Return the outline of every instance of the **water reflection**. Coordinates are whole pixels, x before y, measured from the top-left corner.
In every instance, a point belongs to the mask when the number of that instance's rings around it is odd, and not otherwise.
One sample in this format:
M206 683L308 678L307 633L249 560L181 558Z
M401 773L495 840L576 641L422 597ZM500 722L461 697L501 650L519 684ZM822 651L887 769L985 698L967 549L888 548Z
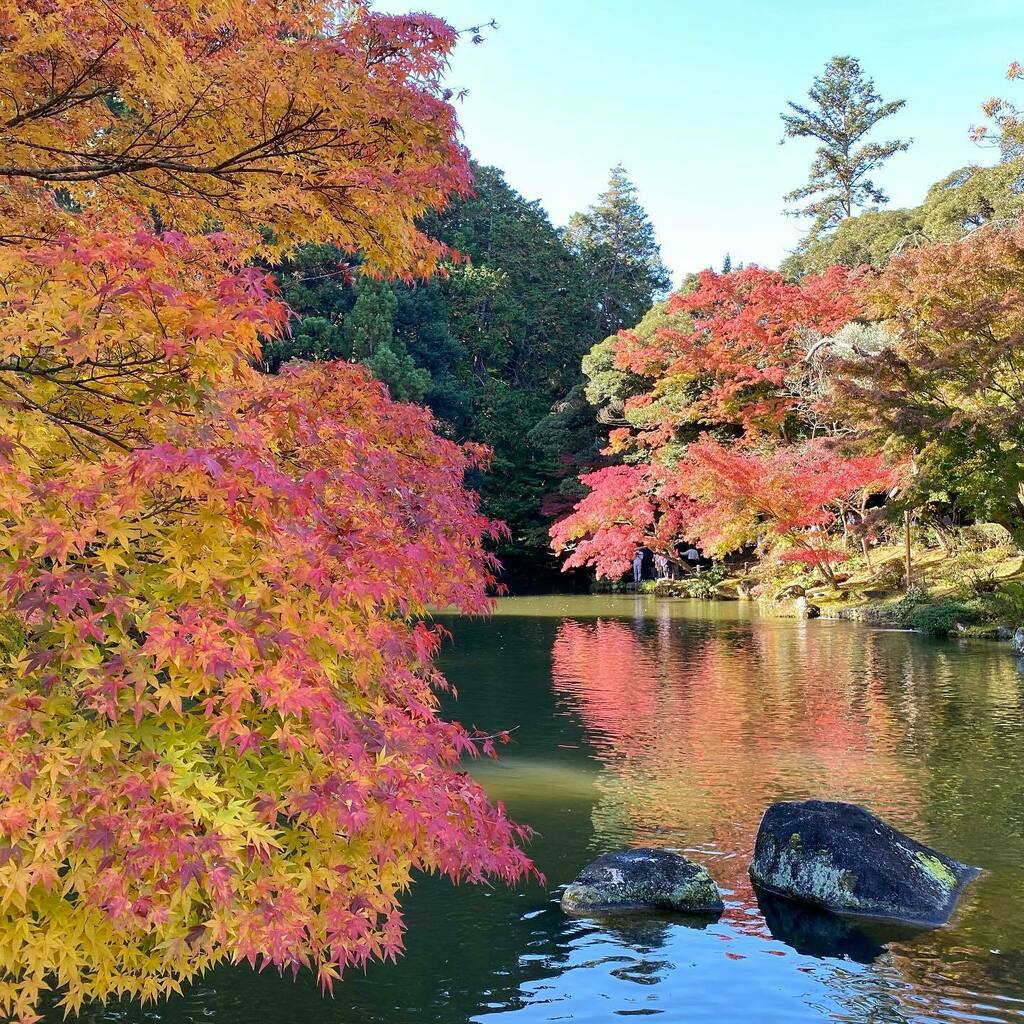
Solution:
M836 1001L826 1016L861 1020L996 1019L1023 1017L1024 979L1007 984L1008 961L1020 965L1022 832L1020 827L1022 698L1019 676L1000 647L934 643L915 636L830 622L785 623L763 618L689 621L666 601L645 618L566 619L558 624L552 647L552 680L566 710L579 716L605 772L596 781L599 798L591 814L598 848L657 843L682 848L703 861L731 893L726 916L735 934L775 939L802 957L872 967L866 978L822 965L796 968L821 978ZM952 929L925 934L853 924L753 893L746 871L760 815L772 800L811 796L861 802L918 836L990 869ZM825 1014L819 994L807 1003Z
M551 885L514 891L452 886L437 879L418 880L406 903L407 954L400 962L347 977L334 1000L324 1000L308 976L295 982L238 968L220 969L178 998L147 1009L119 1005L89 1008L86 1021L260 1024L442 1024L565 1021L599 1024L635 1016L711 1024L837 1020L855 1022L1024 1021L1024 706L1015 661L996 645L945 643L843 623L772 621L743 606L576 597L503 600L492 620L450 620L455 642L445 650L443 667L460 694L450 713L487 731L518 726L500 762L475 763L471 769L514 815L539 830L531 851ZM773 800L813 795L861 801L922 839L989 871L973 887L952 927L932 932L883 932L757 898L745 874L760 813ZM675 917L567 918L558 910L558 888L599 852L628 845L665 845L691 851L729 891L726 914L702 927Z
M810 907L805 907L763 891L757 890L758 907L771 936L801 954L821 959L832 958L846 959L865 965L874 963L886 950L886 944L900 938L909 941L917 936L911 930L894 927L884 927L826 913Z
M773 620L755 620L737 628L677 628L678 621L664 616L642 624L612 620L561 622L552 647L554 687L586 724L594 748L609 770L597 783L603 797L595 811L595 829L609 846L627 836L720 854L716 876L752 901L746 867L760 814L780 793L797 791L864 802L905 825L919 825L922 782L915 763L899 756L913 726L885 690L878 646L885 636L858 635L856 644L842 627L810 640L805 629L781 630Z

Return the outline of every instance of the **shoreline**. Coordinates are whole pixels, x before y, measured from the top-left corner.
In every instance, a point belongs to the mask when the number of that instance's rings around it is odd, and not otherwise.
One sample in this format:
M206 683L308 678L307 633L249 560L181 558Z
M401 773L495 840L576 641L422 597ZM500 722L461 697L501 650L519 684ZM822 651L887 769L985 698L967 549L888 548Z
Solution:
M992 641L1012 646L1016 635L1024 623L1024 614L1017 622L1004 607L997 610L998 588L984 594L964 597L916 590L890 590L868 596L862 592L842 589L828 591L821 587L781 587L774 595L751 593L762 581L734 575L726 575L713 579L673 580L643 581L638 588L632 584L603 587L596 592L631 593L668 599L753 602L771 616L794 619L826 618L890 627L935 637L959 637Z

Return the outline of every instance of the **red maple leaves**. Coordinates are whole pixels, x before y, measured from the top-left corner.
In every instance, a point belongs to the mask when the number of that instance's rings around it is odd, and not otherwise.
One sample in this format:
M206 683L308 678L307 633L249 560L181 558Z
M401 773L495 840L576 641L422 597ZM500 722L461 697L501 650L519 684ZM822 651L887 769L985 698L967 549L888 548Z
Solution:
M617 366L645 378L649 388L627 401L625 414L634 426L612 432L608 454L622 454L627 461L581 478L591 490L551 532L555 549L568 552L566 567L591 565L602 575L617 575L627 570L635 552L642 545L676 558L681 543L697 544L709 553L723 554L745 546L773 549L787 559L804 561L830 575L830 563L846 556L829 539L829 529L844 502L860 491L891 486L891 472L880 457L845 452L838 438L818 435L810 416L821 400L809 355L818 341L852 320L864 309L857 274L838 267L794 285L778 274L755 267L729 274L703 273L694 291L672 297L668 310L689 314L690 330L663 328L645 342L627 331L620 334L615 350Z

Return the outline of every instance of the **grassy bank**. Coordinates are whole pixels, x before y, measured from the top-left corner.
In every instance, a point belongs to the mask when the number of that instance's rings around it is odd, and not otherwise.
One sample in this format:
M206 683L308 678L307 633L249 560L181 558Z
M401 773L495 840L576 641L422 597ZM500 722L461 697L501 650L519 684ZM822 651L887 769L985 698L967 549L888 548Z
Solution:
M817 615L878 623L939 635L960 634L1006 639L1024 622L1024 555L999 528L977 526L947 545L915 546L911 553L911 587L906 586L905 548L896 544L872 548L867 559L860 553L843 563L834 583L825 583L819 574L776 562L720 566L679 581L644 581L637 590L659 596L710 599L747 599L761 601L779 615Z

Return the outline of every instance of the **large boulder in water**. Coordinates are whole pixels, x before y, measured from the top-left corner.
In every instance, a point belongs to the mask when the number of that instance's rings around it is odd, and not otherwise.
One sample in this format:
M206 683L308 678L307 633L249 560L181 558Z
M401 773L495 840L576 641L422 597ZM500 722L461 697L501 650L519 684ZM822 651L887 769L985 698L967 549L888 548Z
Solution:
M697 914L717 914L724 908L717 886L703 867L672 851L653 848L638 848L630 850L605 853L585 868L564 891L561 902L563 909L569 913L605 912L623 910L666 910Z
M765 813L758 831L750 874L755 884L769 892L837 912L926 926L946 924L965 885L979 874L979 869L958 862L910 838L855 804L811 800L773 804Z

